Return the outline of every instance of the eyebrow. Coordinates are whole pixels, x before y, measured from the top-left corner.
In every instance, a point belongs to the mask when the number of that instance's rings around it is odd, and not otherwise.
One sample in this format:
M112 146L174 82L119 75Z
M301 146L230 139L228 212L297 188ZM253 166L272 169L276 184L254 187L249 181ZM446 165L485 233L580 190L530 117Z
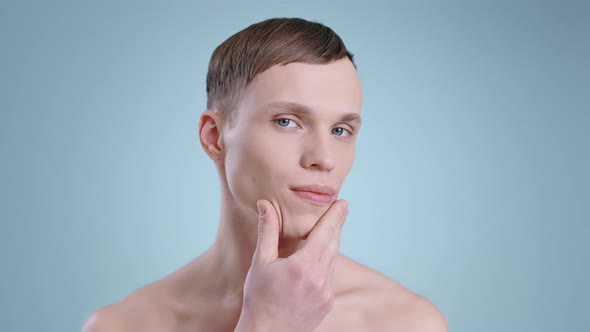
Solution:
M280 108L285 109L289 111L303 115L309 116L313 113L312 109L308 106L303 104L292 102L273 102L263 105L264 108ZM340 118L339 122L356 122L360 125L362 121L360 115L356 113L346 113Z

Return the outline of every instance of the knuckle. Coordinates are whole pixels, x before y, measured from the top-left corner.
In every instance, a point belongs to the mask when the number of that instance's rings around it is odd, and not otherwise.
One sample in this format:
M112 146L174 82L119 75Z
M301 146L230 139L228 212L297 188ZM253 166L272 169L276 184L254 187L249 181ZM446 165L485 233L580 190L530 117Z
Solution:
M322 299L323 299L325 290L324 284L325 285L324 279L319 277L317 278L311 278L308 284L310 288L314 293L319 294Z
M263 237L268 228L268 224L266 223L261 219L258 226L258 237L259 239Z
M288 269L289 274L291 277L295 282L300 283L304 281L306 277L306 270L305 265L301 264L291 264Z
M334 297L331 297L328 303L327 304L327 310L330 311L331 311L332 307L333 309L334 303Z
M333 302L334 296L332 290L325 288L321 293L321 298L322 302L327 303Z
M333 308L335 301L335 297L332 295L329 299L327 305L328 305L328 309L331 310Z
M324 310L329 311L333 308L335 300L335 298L332 292L330 291L326 291L322 293L320 300L321 306L322 306Z

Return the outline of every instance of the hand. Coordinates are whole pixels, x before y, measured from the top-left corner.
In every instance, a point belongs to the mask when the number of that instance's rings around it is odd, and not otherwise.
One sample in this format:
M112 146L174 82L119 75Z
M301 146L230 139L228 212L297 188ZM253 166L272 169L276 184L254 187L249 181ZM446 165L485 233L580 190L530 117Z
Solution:
M347 202L341 199L333 203L311 231L304 245L296 252L287 258L278 258L279 228L279 221L277 213L272 204L264 199L258 202L259 217L257 246L244 285L244 296L241 314L235 331L251 331L262 332L271 331L298 332L313 331L322 321L332 308L334 298L332 283L336 260L339 249L341 231L348 212Z

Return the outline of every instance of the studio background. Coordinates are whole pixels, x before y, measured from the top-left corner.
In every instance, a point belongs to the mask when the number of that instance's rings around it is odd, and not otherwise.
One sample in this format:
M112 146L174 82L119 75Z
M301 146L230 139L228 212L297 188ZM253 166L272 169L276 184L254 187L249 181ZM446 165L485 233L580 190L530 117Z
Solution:
M0 249L1 267L0 324L2 331L79 331L86 318L97 308L117 301L141 286L164 277L203 252L215 240L220 204L220 190L214 166L199 146L197 122L206 104L205 78L210 55L218 44L246 26L270 17L300 17L325 23L339 34L354 54L364 88L363 125L357 145L357 159L340 195L349 201L350 213L343 233L342 252L429 298L445 315L451 331L583 331L588 327L590 206L589 177L590 8L588 2L544 1L352 1L210 1L13 1L0 4L0 140Z

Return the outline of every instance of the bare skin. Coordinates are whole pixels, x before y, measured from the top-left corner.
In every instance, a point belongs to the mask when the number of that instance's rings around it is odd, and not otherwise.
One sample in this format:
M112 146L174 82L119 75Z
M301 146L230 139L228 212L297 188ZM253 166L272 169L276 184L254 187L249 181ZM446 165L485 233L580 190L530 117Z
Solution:
M338 253L341 232L348 212L347 202L337 199L337 194L353 163L356 135L360 127L361 89L356 71L349 60L343 59L326 65L292 64L272 67L257 76L244 92L234 126L215 110L206 110L201 117L199 130L202 147L216 165L222 188L222 208L217 236L212 246L203 254L168 276L139 289L120 301L100 309L89 318L84 328L84 332L121 331L234 331L238 332L295 331L366 331L447 332L445 318L429 300L408 290L389 278ZM303 199L293 187L318 183L333 192L328 202ZM259 203L266 211L260 214Z
M87 322L84 332L109 331L183 332L212 331L234 331L240 317L242 301L239 294L227 295L223 289L218 289L225 281L207 277L215 274L215 266L205 263L210 259L206 253L169 276L140 289L121 301L99 309ZM441 332L448 331L444 318L434 305L427 299L406 289L401 285L378 273L349 259L343 255L338 255L334 275L334 306L315 331L408 331ZM188 293L195 297L195 301L187 302ZM196 288L193 280L202 280Z

